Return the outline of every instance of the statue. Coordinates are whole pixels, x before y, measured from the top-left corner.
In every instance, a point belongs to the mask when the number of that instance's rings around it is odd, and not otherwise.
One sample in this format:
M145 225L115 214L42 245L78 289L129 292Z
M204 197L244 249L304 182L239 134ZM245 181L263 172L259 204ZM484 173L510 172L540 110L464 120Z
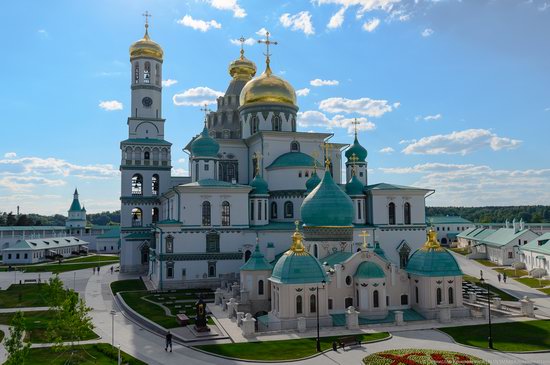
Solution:
M206 309L206 303L202 300L202 295L200 295L198 300L195 304L196 311L195 324L194 329L198 332L210 332L210 328L207 326Z

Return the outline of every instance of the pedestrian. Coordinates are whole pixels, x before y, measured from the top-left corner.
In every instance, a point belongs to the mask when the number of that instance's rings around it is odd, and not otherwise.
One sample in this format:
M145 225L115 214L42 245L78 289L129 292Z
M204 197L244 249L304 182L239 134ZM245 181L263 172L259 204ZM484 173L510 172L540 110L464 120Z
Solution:
M113 266L111 266L110 270L111 272L111 276L113 274L113 270L114 270Z
M507 277L506 273L504 273L503 276L503 282L506 283Z
M501 275L499 272L497 276L499 283L501 282Z
M98 276L100 271L100 266L97 266L97 270Z
M96 271L95 267L93 267L93 273L95 276L95 271Z
M168 331L166 335L166 344L165 351L169 350L168 349L169 346L170 348L170 352L172 352L172 335L170 331Z

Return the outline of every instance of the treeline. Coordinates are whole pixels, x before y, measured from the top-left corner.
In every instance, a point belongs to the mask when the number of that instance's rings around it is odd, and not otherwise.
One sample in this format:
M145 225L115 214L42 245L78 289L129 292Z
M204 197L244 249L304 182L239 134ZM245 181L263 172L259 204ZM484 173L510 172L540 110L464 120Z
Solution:
M473 222L478 223L503 223L507 220L511 223L515 218L518 222L521 218L525 223L550 223L550 206L544 206L497 206L475 207L426 207L426 216L460 216Z
M65 224L67 217L58 214L50 216L41 215L32 213L28 214L20 214L19 216L12 212L0 212L0 226L65 226ZM87 214L88 223L92 225L116 225L120 224L120 211L116 211L114 212L104 212L91 214Z

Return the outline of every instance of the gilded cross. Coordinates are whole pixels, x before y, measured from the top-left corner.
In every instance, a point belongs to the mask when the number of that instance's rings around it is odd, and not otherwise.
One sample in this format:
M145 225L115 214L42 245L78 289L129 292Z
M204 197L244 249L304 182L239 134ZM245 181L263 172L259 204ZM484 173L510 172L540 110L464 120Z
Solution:
M361 122L356 119L358 118L354 118L354 120L355 121L351 122L354 126L355 135L357 135L357 126L361 124Z
M296 231L299 231L299 222L300 224L299 220L297 220L294 222L296 229Z
M356 163L359 159L354 152L351 157L348 159L351 161L352 165L352 175L355 175L356 173Z
M203 108L201 108L199 109L205 113L205 117L204 122L205 120L205 124L206 126L207 117L209 112L211 112L213 111L208 108L208 104L205 103Z
M238 40L241 44L241 48L240 52L241 56L241 59L244 59L244 46L246 39L245 40L244 36L241 36Z
M331 162L329 157L331 152L331 144L327 143L324 144L325 152L325 166L327 169L331 167L330 166Z
M267 31L265 35L266 39L264 40L258 40L258 43L262 43L266 45L266 53L263 54L266 56L266 62L268 69L269 67L271 53L270 55L269 51L269 46L272 45L277 45L278 43L277 41L273 41L269 39L270 33L268 32Z
M259 152L255 152L254 155L254 159L256 159L256 168L255 175L258 175L260 170L261 161L263 157Z
M363 250L367 251L367 238L369 235L367 231L365 230L364 229L360 235L358 236L363 238Z

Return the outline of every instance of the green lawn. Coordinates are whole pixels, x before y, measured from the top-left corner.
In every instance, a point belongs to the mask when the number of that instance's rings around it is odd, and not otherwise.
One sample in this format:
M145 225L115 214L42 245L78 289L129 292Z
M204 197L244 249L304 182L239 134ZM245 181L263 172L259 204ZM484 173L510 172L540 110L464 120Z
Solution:
M5 333L2 331L0 331L0 342L2 342L5 336Z
M69 359L72 361L71 364L86 365L112 365L117 363L118 350L108 344L103 343L99 344L74 346L77 350L71 358L70 352L61 353L55 352L50 348L35 348L31 349L29 355L26 360L27 364L65 365ZM145 365L147 364L129 355L122 351L122 363L132 365ZM81 360L76 363L75 359Z
M550 350L550 320L535 320L533 321L492 324L492 330L494 345L494 349L505 351L529 351ZM452 336L458 342L467 345L484 348L488 347L487 339L488 335L488 325L477 325L473 326L468 326L441 328L442 331Z
M542 288L550 285L550 280L541 280L534 278L518 278L517 281L522 283L530 287L535 288Z
M502 300L509 301L518 301L518 298L515 297L489 284L490 291L492 295L494 295L499 296ZM463 280L477 285L486 289L486 285L485 283L482 287L479 283L479 278L467 275L464 275Z
M202 350L216 354L235 358L251 360L268 360L275 361L299 359L316 354L316 338L306 338L304 339L298 339L274 341L240 343L205 345L195 346ZM384 339L389 337L389 333L385 332L380 333L364 334L356 335L364 342ZM332 342L338 339L338 337L321 337L321 348L324 350L332 348Z
M146 291L137 291L131 292L120 293L125 302L134 310L143 316L165 328L172 328L179 327L179 325L176 321L175 317L169 317L165 315L164 309L159 306L153 304L149 302L143 300L140 298L148 294Z
M468 255L470 253L468 248L448 248L452 251L459 254L464 255Z
M99 260L99 262L110 261L114 261L118 262L120 260L118 256L110 255L88 255L90 256L81 257L73 259L62 261L65 263L78 263L93 262L97 263Z
M85 262L83 263L72 264L68 263L56 264L51 264L36 266L29 266L21 267L20 269L28 273L50 272L54 273L60 273L70 271L85 269L93 268L98 266L97 262L89 263ZM100 266L108 265L110 264L102 262Z
M511 269L498 268L494 269L492 269L502 274L506 273L507 277L515 278L528 275L528 274L527 270L518 269L520 270Z
M110 284L112 293L115 295L119 292L124 291L142 291L146 290L146 288L142 280L140 279L132 279L130 280L122 280L113 282Z
M548 295L550 295L550 288L545 288L547 289L537 289L540 291Z
M34 343L45 343L50 342L46 334L48 325L54 318L52 312L46 311L36 311L32 312L25 312L24 316L26 331L26 336L25 340ZM0 324L9 325L15 313L0 313ZM81 340L86 340L98 338L97 334L90 330ZM67 338L63 340L71 340Z
M45 294L43 292L47 284L15 284L10 286L7 290L0 291L0 308L32 307L36 307L47 306Z
M476 259L474 260L481 264L488 267L498 267L499 265L489 260L481 259Z

